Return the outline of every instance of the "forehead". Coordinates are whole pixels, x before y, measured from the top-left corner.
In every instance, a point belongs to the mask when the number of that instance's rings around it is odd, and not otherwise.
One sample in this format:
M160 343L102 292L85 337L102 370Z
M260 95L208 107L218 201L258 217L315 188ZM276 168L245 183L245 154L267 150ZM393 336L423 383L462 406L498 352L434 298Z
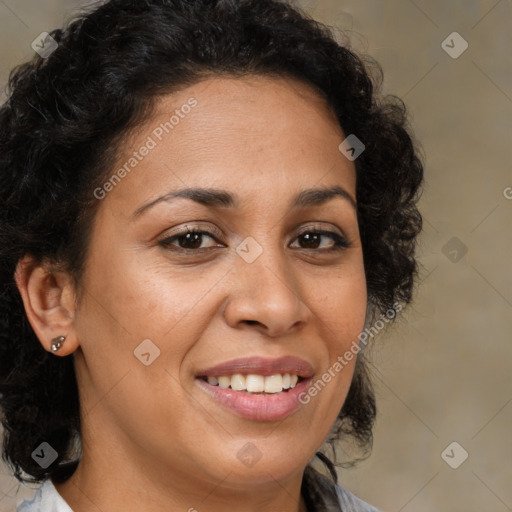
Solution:
M336 117L327 104L326 100L313 86L292 78L251 75L242 77L219 76L210 78L175 94L161 97L156 107L155 117L165 119L168 113L183 105L193 96L197 99L198 105L188 123L192 128L211 135L216 132L222 137L223 133L253 132L268 136L277 131L293 130L295 137L301 132L308 137L314 137L315 133L327 122L331 124L330 129L340 129ZM208 124L209 119L217 121L216 127ZM300 117L307 117L308 123L301 121Z
M311 187L327 176L330 185L341 182L332 175L334 169L346 188L355 189L355 167L337 149L344 136L337 120L326 101L312 86L293 79L262 76L249 76L244 78L216 77L205 80L175 93L159 97L150 118L134 132L121 152L117 167L126 164L133 152L150 144L151 148L123 181L130 182L136 195L146 194L148 199L166 189L198 185L231 187L255 193L263 186L294 188L293 183ZM122 182L115 194L125 188Z

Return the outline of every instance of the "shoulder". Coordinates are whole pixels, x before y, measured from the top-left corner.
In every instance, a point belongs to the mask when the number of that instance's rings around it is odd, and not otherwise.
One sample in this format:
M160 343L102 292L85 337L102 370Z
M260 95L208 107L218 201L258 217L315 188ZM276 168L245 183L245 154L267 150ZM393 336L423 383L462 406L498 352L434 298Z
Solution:
M314 469L309 465L304 473L303 486L303 493L309 512L379 512L376 508L363 501L348 491L336 484L331 480Z
M340 505L343 512L379 512L376 508L361 500L354 495L337 485L335 487Z
M23 500L17 507L16 512L73 512L57 491L51 480L47 480L37 490L33 499L31 500Z

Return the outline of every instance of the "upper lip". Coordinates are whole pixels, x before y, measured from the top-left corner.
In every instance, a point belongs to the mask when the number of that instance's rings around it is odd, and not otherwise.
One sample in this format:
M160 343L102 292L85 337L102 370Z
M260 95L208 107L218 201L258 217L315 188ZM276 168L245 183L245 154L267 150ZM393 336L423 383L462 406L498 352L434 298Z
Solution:
M302 359L291 356L285 356L277 358L252 357L246 358L240 358L218 364L214 366L201 370L196 373L197 377L212 377L227 376L237 374L255 374L265 376L288 373L297 375L303 378L310 378L313 374L313 368L309 363Z

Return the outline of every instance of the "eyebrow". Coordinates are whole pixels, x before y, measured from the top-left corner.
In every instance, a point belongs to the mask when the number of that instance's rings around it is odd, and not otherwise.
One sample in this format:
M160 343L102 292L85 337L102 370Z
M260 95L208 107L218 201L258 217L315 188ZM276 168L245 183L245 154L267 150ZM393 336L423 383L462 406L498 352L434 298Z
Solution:
M235 208L239 206L240 202L238 197L224 190L206 188L186 188L168 193L140 207L133 213L133 217L138 217L157 204L161 202L167 202L176 198L186 198L208 207L217 208ZM308 189L301 191L291 200L290 209L298 209L321 205L337 197L347 200L356 211L357 205L355 199L343 188L339 186L331 186L333 187Z

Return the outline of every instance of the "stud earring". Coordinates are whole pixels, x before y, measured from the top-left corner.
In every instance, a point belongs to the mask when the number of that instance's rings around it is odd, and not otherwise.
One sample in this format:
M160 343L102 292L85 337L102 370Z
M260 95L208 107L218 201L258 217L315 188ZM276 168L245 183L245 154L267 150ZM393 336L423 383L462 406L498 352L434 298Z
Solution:
M66 339L65 336L60 336L53 339L52 340L51 348L52 352L56 352L57 351L61 348L62 344L65 340Z

